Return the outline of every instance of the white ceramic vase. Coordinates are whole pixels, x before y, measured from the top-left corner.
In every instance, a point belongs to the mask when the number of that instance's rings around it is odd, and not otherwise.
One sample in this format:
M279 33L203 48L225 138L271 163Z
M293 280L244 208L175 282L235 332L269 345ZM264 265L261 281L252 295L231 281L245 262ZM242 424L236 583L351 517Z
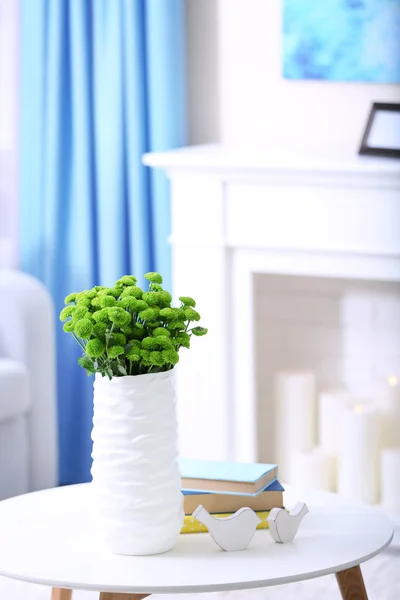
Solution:
M92 488L94 509L99 528L110 552L127 555L148 555L161 553L172 549L182 526L184 517L180 474L177 459L177 422L175 404L174 375L173 371L152 374L117 377L111 380L96 373L94 385L94 411L92 437L93 443Z

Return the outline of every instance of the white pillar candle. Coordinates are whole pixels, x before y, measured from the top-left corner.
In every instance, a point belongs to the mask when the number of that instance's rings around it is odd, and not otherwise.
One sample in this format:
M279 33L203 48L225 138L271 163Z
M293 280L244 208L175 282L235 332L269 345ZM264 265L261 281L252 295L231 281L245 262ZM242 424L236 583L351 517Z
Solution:
M400 513L400 448L391 448L382 451L381 458L381 502L384 508Z
M336 479L336 458L334 454L327 452L322 447L317 447L309 452L299 452L293 455L291 463L292 474L291 483L300 489L311 490L319 490L331 492L335 491Z
M275 452L280 480L291 482L291 458L295 452L311 451L315 444L316 421L315 398L315 378L313 373L306 371L286 371L277 373L275 381L275 427L276 443Z
M377 503L379 499L380 477L380 424L379 413L372 408L358 403L353 410L348 410L343 413L338 433L340 440L338 463L338 492L345 495L369 504Z
M344 410L351 408L355 401L348 390L328 390L323 392L319 395L318 402L318 437L319 445L328 452L337 453L339 444L339 438L338 434L341 416Z
M382 427L381 439L383 448L396 447L400 447L400 385L396 376L390 376L385 386L378 395L378 401L377 406L381 415L381 429Z

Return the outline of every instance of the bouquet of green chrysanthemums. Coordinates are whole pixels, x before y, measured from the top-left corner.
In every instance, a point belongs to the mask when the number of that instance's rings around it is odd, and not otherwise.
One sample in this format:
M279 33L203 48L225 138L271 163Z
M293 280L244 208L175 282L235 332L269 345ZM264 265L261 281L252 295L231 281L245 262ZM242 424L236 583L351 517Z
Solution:
M68 295L65 299L65 306L60 314L60 320L65 322L63 327L66 332L71 333L83 350L83 356L77 360L88 374L99 373L110 378L119 376L136 375L161 372L171 370L179 359L179 351L181 347L190 348L191 335L200 336L207 334L207 328L191 325L200 320L200 315L195 309L195 301L189 297L180 296L181 307L171 307L172 295L162 288L162 278L160 274L151 272L144 276L149 282L147 293L138 287L136 278L130 275L122 276L113 287L96 286L92 289Z

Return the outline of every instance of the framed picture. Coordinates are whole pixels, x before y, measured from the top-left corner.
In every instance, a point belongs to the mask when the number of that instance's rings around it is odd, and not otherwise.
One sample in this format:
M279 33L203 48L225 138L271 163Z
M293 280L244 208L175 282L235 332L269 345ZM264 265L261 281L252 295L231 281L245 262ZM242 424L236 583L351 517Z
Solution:
M359 155L381 156L385 157L400 158L400 103L374 103L371 110L363 137L359 151Z

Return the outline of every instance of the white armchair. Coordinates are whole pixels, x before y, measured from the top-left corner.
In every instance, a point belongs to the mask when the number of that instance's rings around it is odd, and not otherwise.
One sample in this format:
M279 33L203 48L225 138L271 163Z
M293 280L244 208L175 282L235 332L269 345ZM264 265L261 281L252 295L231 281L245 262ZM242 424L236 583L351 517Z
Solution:
M55 354L54 311L51 298L45 287L37 279L16 270L0 269L0 499L57 485L57 468L58 464L57 441Z

